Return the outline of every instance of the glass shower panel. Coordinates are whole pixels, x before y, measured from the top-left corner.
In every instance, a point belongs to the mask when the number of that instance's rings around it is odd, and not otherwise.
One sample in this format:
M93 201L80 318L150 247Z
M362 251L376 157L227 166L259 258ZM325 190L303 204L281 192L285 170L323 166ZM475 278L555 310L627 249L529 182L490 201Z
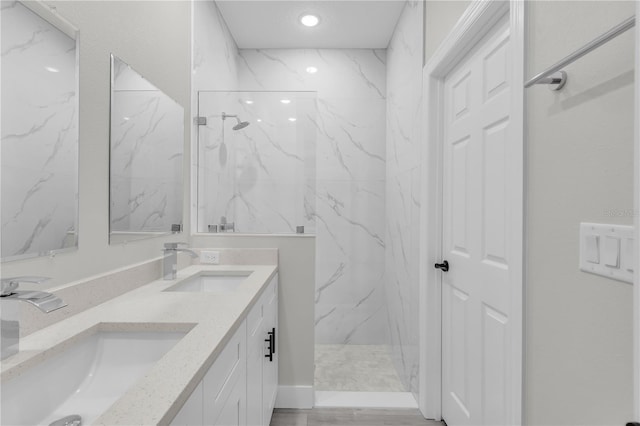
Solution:
M317 119L316 92L234 92L207 91L198 93L198 232L225 232L283 234L299 232L302 226L305 233L315 233L315 160Z

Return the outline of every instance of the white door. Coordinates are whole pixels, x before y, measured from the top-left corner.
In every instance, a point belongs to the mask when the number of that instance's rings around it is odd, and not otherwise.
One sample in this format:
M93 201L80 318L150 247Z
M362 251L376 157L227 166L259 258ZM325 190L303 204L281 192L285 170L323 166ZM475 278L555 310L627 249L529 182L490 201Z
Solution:
M444 82L443 219L443 254L451 270L442 273L442 413L447 425L505 425L509 423L510 385L512 379L510 369L510 314L511 292L509 280L511 215L520 211L510 199L512 173L521 169L510 167L509 159L511 94L510 38L508 16L505 16L446 77Z

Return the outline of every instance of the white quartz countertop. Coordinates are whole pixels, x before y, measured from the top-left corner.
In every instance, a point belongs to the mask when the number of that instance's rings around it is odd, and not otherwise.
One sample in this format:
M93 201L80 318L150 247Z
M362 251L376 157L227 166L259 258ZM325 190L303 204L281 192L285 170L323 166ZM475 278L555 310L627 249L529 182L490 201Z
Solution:
M38 362L63 350L94 330L104 328L114 331L190 331L168 352L131 388L93 423L99 425L150 425L170 423L200 381L266 286L277 273L277 265L194 265L179 271L175 281L157 280L23 338L20 343L20 353L2 362L1 380L5 381L17 376ZM197 273L209 271L222 272L248 272L252 273L234 291L222 293L162 291Z

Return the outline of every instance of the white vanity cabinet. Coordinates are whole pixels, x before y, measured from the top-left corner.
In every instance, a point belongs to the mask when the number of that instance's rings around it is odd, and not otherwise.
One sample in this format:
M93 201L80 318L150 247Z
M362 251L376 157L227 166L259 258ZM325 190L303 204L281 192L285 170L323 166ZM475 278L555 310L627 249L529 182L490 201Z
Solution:
M277 275L263 293L259 300L247 316L248 337L247 390L247 426L268 426L270 421L274 406L277 389L278 365L277 336Z
M269 426L274 406L277 389L278 368L277 333L278 300L277 285L278 279L277 274L263 292L231 339L220 353L202 380L171 423L172 425L253 426Z
M272 355L271 359L267 357L263 357L262 383L263 393L262 403L263 413L263 426L269 426L275 403L278 386L278 353L277 349L278 341L278 276L276 275L267 289L264 294L264 318L266 335L269 336L273 332L273 342ZM265 351L265 354L269 353Z

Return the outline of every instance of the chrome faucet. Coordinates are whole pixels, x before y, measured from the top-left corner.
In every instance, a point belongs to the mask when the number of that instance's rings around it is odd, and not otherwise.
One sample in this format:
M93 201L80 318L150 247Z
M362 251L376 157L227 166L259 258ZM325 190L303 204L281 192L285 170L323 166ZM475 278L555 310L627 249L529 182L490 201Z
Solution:
M163 251L164 255L163 260L163 280L172 280L176 279L177 275L177 252L184 252L188 254L193 258L197 258L199 255L193 251L185 248L177 247L180 245L187 245L184 243L172 242L174 243L165 243Z
M2 301L23 301L32 304L43 312L48 313L67 306L67 304L59 298L51 293L46 292L29 290L19 291L17 289L20 283L41 283L50 279L46 277L30 276L4 278L0 280L0 297ZM4 359L17 353L19 349L19 321L15 320L1 319L1 354L0 358Z

